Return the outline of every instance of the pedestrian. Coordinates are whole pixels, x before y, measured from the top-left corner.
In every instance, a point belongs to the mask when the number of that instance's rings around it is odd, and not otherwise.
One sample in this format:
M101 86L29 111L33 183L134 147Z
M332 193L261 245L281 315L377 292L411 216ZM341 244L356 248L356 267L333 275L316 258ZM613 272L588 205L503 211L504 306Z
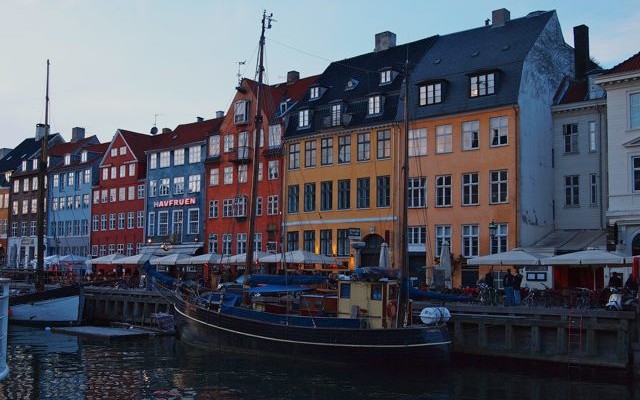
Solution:
M617 272L613 272L610 277L608 285L611 289L613 287L618 288L622 288L623 284L622 279Z
M514 277L513 289L514 293L514 305L519 306L521 303L521 285L523 277L519 269L516 269L516 273Z
M489 303L492 305L496 305L497 301L496 291L494 287L493 269L493 265L485 275L484 282L488 287L489 299Z
M514 277L511 272L511 269L508 269L503 279L503 286L505 294L504 306L512 306L514 303Z

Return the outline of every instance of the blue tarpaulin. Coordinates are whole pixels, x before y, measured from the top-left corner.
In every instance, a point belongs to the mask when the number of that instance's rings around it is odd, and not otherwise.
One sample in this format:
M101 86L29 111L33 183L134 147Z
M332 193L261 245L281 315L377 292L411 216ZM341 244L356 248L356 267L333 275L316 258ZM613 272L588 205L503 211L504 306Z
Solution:
M174 284L176 281L176 279L169 276L163 274L154 269L149 262L150 261L146 261L143 266L143 269L152 277L163 283L168 284Z
M437 292L429 291L423 291L412 287L409 291L410 298L415 300L428 299L448 301L453 301L466 302L475 300L473 296L461 295L446 294Z
M268 284L269 285L290 285L294 284L299 285L304 284L308 285L326 283L328 277L317 275L277 275L257 274L253 274L246 277L247 280L250 285Z
M249 293L266 293L287 292L293 292L313 290L313 288L305 286L295 285L296 286L280 285L266 285L260 286L250 288L246 290Z

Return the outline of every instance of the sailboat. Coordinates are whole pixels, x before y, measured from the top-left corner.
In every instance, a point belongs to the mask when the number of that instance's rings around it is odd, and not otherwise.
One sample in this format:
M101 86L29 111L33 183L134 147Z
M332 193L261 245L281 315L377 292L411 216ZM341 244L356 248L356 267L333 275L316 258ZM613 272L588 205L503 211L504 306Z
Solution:
M45 287L44 265L45 241L45 179L47 168L48 137L49 131L48 117L49 99L49 60L47 60L47 67L44 134L41 140L41 151L38 164L37 232L37 253L35 277L35 291L10 296L9 303L9 319L11 323L27 325L66 325L77 324L81 315L81 297L80 293L82 289L78 283L54 288Z
M335 282L337 291L315 290L325 277L306 276L320 280L301 280L296 276L245 275L243 292L239 294L228 291L199 295L196 291L161 276L148 265L144 268L161 283L156 286L173 304L177 333L183 341L202 348L348 363L365 363L370 362L391 364L436 363L448 360L451 342L447 330L448 310L441 308L424 309L420 314L420 322L415 323L408 305L408 281L406 273L397 274L386 271ZM263 125L260 113L265 29L270 28L271 16L263 12L259 51L258 106L255 121L256 132ZM254 143L254 180L250 199L255 199L257 187L255 180L258 174L258 145ZM253 240L248 240L246 270L250 272L253 264ZM250 214L249 221L253 222L255 214ZM253 238L253 229L250 228L249 238ZM255 206L249 206L250 212L255 212ZM166 283L178 285L170 288Z

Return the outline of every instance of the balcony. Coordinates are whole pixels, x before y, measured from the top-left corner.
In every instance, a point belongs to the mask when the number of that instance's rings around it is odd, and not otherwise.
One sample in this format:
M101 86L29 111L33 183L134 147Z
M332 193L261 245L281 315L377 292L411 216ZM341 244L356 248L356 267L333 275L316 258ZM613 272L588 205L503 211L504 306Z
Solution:
M235 149L235 154L231 156L230 161L235 163L238 164L247 164L251 161L250 154L250 148L247 146L242 146Z

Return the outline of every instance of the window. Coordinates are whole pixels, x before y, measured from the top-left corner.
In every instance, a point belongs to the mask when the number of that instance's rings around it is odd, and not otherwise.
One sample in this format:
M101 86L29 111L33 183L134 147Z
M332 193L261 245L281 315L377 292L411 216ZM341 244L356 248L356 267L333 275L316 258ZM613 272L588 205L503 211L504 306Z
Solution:
M272 195L267 197L267 215L276 215L278 214L279 206L279 202L278 195Z
M281 145L282 130L281 125L277 124L275 125L269 125L268 138L268 147L271 148L280 147Z
M126 250L126 256L132 256L133 254L133 243L127 243Z
M392 78L392 74L390 69L388 69L380 72L380 84L387 84L391 82Z
M218 249L218 235L216 234L209 234L208 239L209 237L208 244L208 252L211 253L217 253Z
M123 230L125 227L125 214L123 213L119 213L118 216L118 230Z
M138 211L137 214L137 218L136 216L137 222L136 227L139 228L143 228L144 226L144 211Z
M376 187L377 185L376 194L376 203L377 207L389 207L390 205L391 193L390 178L389 174L385 176L378 176L376 179Z
M159 184L158 191L159 196L168 196L170 192L170 179L168 178L164 178L159 180Z
M238 182L241 183L246 183L248 180L248 165L239 165L238 168Z
M333 254L332 249L332 232L329 228L324 230L320 230L320 253L322 254L331 256Z
M383 130L377 132L377 159L386 159L391 157L391 134L390 130Z
M313 253L315 252L314 247L315 249L315 231L311 230L305 230L303 233L303 250Z
M238 233L237 236L236 248L236 252L239 254L246 253L247 251L247 234L245 233Z
M300 165L300 144L298 143L294 143L289 146L289 170L299 169Z
M331 106L331 126L337 126L341 124L341 104L335 104Z
M589 174L590 186L590 205L593 206L597 206L598 204L598 188L597 175L595 174Z
M111 156L112 157L116 157L118 154L118 149L114 147L115 148L112 148L110 152Z
M170 151L162 151L161 153L160 151L159 167L161 168L165 168L170 166ZM112 179L113 177L113 172L112 174Z
M293 251L298 250L299 242L298 244L299 239L299 235L297 231L293 231L291 232L287 232L287 251Z
M629 95L629 109L630 121L629 125L630 129L640 129L640 93L634 93Z
M19 193L20 189L20 181L16 179L14 182L13 188L13 192L15 193Z
M494 254L503 252L507 251L508 228L507 224L497 224L496 235L490 238L491 244L490 249L491 253L489 254Z
M224 168L224 185L233 184L233 166L229 166Z
M332 181L322 181L321 184L321 189L320 198L321 202L320 206L320 210L323 211L332 210Z
M201 147L199 146L192 146L190 147L189 148L189 163L192 164L201 162Z
M321 165L329 165L333 164L333 138L322 138L321 141Z
M152 153L151 155L150 153L149 168L150 169L156 169L157 167L157 153ZM108 179L104 177L105 173L104 175L103 173L103 179Z
M506 203L508 200L508 173L505 169L500 171L490 171L490 203Z
M54 174L53 177L52 184L54 188L57 188L59 185L59 176L56 174ZM14 192L16 192L15 189ZM15 184L15 181L14 182Z
M369 97L368 102L368 115L377 115L381 113L381 99L382 99L380 95L375 95L377 96L373 96Z
M173 165L176 166L180 165L184 165L184 159L185 149L177 149L175 150L174 151L174 161Z
M107 214L101 214L100 217L100 230L102 231L106 231L107 229Z
M31 190L33 191L37 191L38 189L38 177L36 176L37 177L33 177L31 183Z
M589 121L588 124L589 146L589 151L592 152L596 152L597 150L597 138L596 123L593 121Z
M356 206L358 209L369 208L370 206L370 178L367 177L363 178L357 178L357 191Z
M447 242L451 245L451 225L438 225L435 227L436 233L436 237L435 256L438 257L442 254L442 246L443 242Z
M564 152L565 153L578 153L578 124L564 124L563 127Z
M422 208L426 207L427 185L427 181L426 177L419 177L417 178L409 178L408 183L408 200L407 207L412 208Z
M462 150L474 150L479 148L479 121L476 120L472 121L462 122Z
M436 206L439 207L451 206L451 175L442 175L436 177Z
M306 141L305 144L305 167L315 167L316 165L316 149L317 143L314 139L313 141Z
M219 212L218 210L219 202L218 200L211 200L209 201L208 218L218 218Z
M255 199L256 215L257 216L261 216L262 214L262 197L258 197Z
M238 217L246 217L247 215L247 206L248 200L247 196L239 195L238 194L235 198L235 216Z
M304 186L304 211L306 212L315 211L316 205L316 187L315 183L306 183Z
M220 136L218 135L214 135L210 137L209 142L209 155L213 157L216 157L220 155Z
M462 205L479 205L479 173L467 173L462 175Z
M109 230L115 230L116 228L116 215L115 213L111 213L110 215L109 213Z
M350 209L350 180L338 180L338 210Z
M237 158L241 160L247 160L249 157L249 143L248 132L244 131L239 133L238 132L237 154Z
M248 122L248 101L244 100L239 100L234 105L234 124L243 124Z
M225 255L231 255L232 253L232 235L230 234L223 234L222 237L222 254Z
M147 236L150 237L154 236L155 226L155 214L154 212L150 212L148 216L148 221Z
M420 246L421 249L424 249L424 245L426 244L426 226L408 226L408 234L407 238L409 246Z
M137 197L139 199L143 199L145 196L145 185L143 184L139 185L138 184Z
M136 164L132 163L130 164L129 165L129 176L131 177L135 176L136 166Z
M210 170L210 176L209 174L210 180L209 185L211 186L215 186L219 185L219 169L217 168L213 168L211 169Z
M85 219L86 220L82 220L82 227L81 225L82 232L81 230L82 236L88 236L89 234L89 221Z
M473 257L479 255L479 225L462 225L462 255L465 257Z
M306 128L310 126L310 119L309 117L310 113L310 109L306 109L304 110L299 111L299 128Z
M436 127L436 153L447 153L452 152L452 125L441 125Z
M183 227L183 210L173 210L172 215L172 226L171 231L173 235L176 235L177 240L181 242L182 241Z
M119 174L120 178L122 178L126 177L126 165L121 165L119 169Z
M177 195L180 194L184 194L184 189L185 187L184 182L184 178L185 177L182 176L178 177L174 177L173 180L173 193Z
M370 160L370 133L360 133L357 137L357 161L366 161Z
M234 199L224 199L223 202L223 217L233 217L234 215Z
M269 160L268 163L268 180L277 180L279 177L279 160Z
M419 105L422 106L440 103L442 102L442 83L431 83L419 87Z
M168 211L161 211L159 212L158 213L158 235L161 236L167 236L169 233L168 226L169 224Z
M64 165L70 165L71 163L71 155L69 154L65 154L64 157Z
M127 215L127 229L134 229L135 225L135 213L133 212L128 212Z
M309 92L309 97L311 100L319 98L320 94L320 88L317 86L313 86L315 87L310 87Z
M494 73L489 73L487 74L481 74L470 77L470 97L476 97L490 95L495 93L495 77Z
M196 193L200 192L201 186L201 176L199 175L190 175L189 178L189 184L188 182L189 188L189 193Z
M234 136L229 134L224 136L224 147L223 149L225 153L232 152L234 149Z
M497 117L495 118L490 118L491 145L492 146L500 146L508 144L508 117Z
M91 171L90 169L86 169L85 171L84 169L84 176L83 183L86 184L90 184L91 182Z
M338 163L341 164L346 163L350 163L351 159L351 137L347 135L338 137Z
M288 188L288 212L291 213L298 213L299 211L299 186L297 185L289 185Z
M580 202L579 199L579 175L572 175L570 176L565 176L565 206L579 206Z
M157 194L157 181L153 180L150 180L149 183L149 197L155 197Z
M408 145L409 146L408 151L408 156L422 156L427 154L427 128L420 128L422 129L409 130Z

